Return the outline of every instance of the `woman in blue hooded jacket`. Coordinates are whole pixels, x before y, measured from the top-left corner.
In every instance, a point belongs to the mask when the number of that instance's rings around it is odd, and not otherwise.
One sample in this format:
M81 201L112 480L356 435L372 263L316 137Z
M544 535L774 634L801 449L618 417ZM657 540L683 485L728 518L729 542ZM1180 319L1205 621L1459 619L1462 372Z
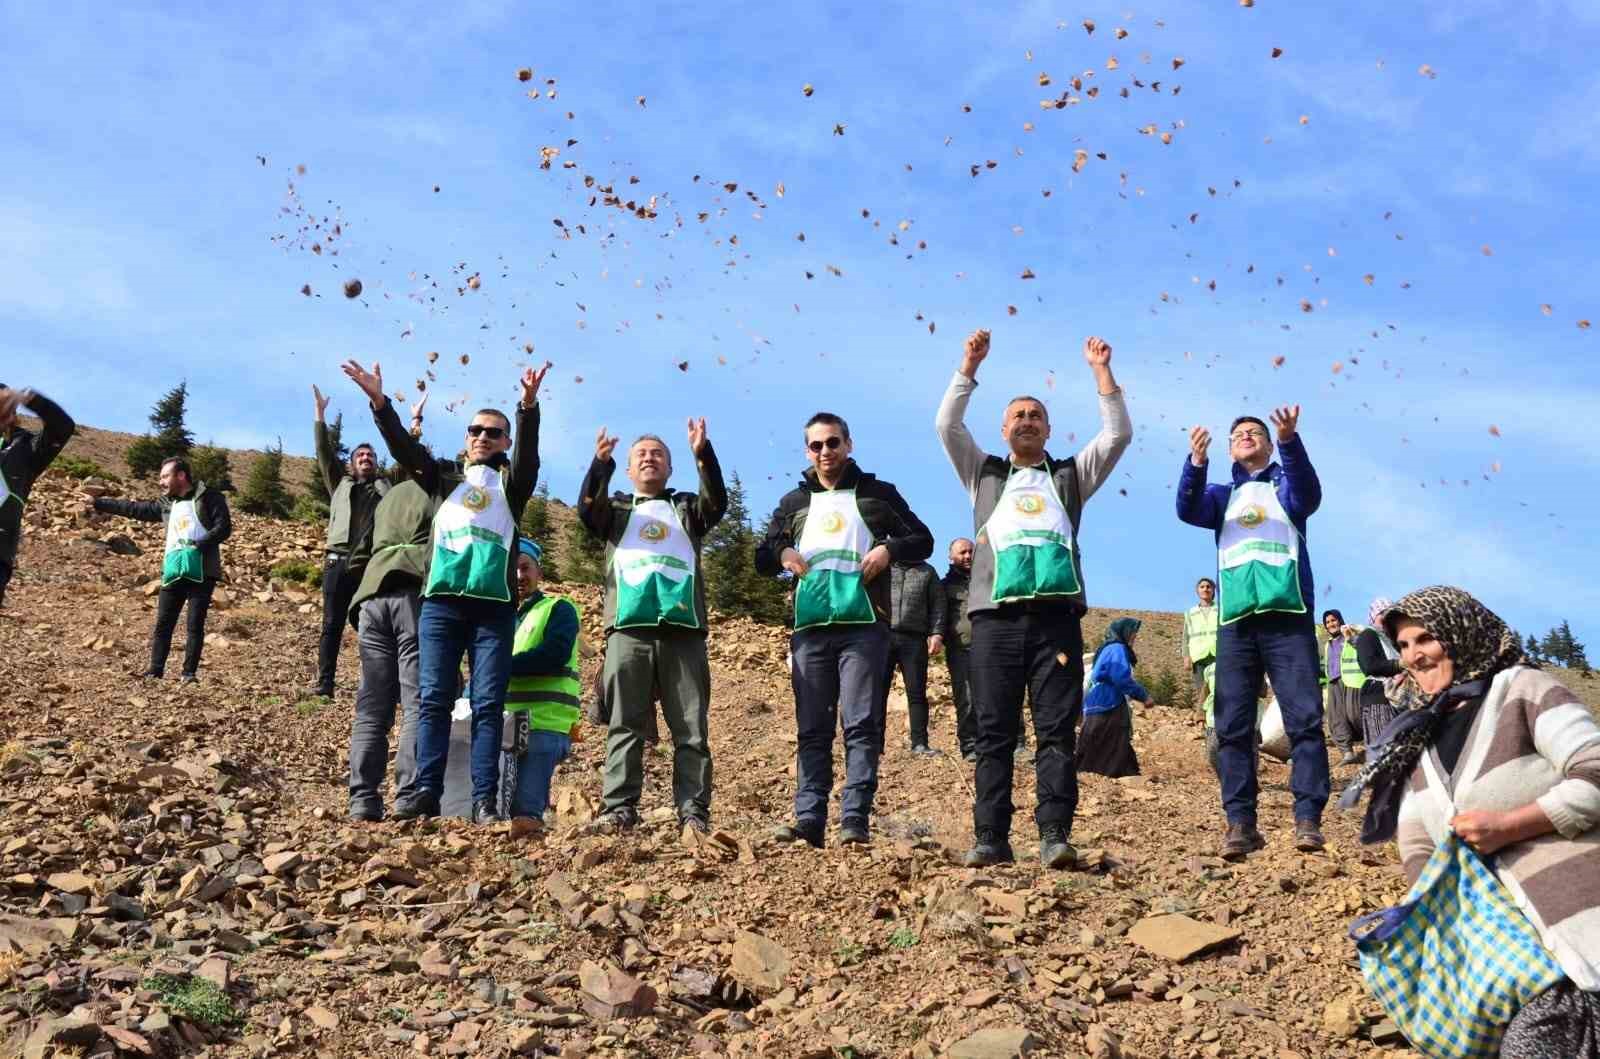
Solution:
M1078 746L1077 763L1079 772L1089 772L1115 777L1140 774L1139 763L1132 744L1132 715L1128 701L1132 699L1151 706L1150 694L1134 677L1133 671L1138 662L1134 646L1141 624L1136 618L1120 618L1110 624L1090 669L1090 686L1084 698L1084 719Z

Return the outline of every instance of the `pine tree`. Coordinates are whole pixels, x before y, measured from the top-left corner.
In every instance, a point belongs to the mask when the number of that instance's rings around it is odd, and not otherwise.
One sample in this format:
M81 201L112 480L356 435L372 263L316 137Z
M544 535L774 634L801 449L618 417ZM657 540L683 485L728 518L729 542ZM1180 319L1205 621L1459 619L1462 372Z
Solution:
M186 429L185 420L187 389L185 382L167 392L153 407L148 420L155 431L153 435L148 433L134 440L125 452L124 459L132 476L143 478L155 473L166 459L175 456L187 456L193 445L193 434Z
M1529 659L1536 662L1540 661L1542 657L1540 651L1539 644L1535 637L1531 633L1527 636L1524 648L1525 652Z
M1552 627L1540 642L1540 653L1544 660L1565 665L1567 652L1562 641L1559 627Z
M756 574L753 559L758 538L751 524L745 490L736 471L731 477L725 514L704 540L702 550L702 571L706 580L707 604L724 613L742 615L769 622L781 622L786 613L784 588L779 581Z
M319 462L314 461L303 485L304 493L315 502L319 502L326 518L326 509L332 497L321 471ZM329 445L335 456L336 462L348 468L350 453L342 440L342 411L332 421L325 424Z
M203 481L211 488L230 492L235 489L231 479L230 459L227 450L209 443L196 446L190 451L188 458L193 476L196 481Z
M553 528L550 521L549 510L550 500L548 483L542 483L530 499L525 509L520 528L522 534L540 545L543 556L540 564L543 580L557 582L562 580L558 567Z
M252 465L247 481L239 496L239 507L244 512L278 518L288 518L294 507L294 501L282 479L283 450L281 438L276 446L268 448Z
M568 525L561 544L561 558L565 583L574 583L599 585L604 583L605 571L605 546L588 532L579 519L574 518Z

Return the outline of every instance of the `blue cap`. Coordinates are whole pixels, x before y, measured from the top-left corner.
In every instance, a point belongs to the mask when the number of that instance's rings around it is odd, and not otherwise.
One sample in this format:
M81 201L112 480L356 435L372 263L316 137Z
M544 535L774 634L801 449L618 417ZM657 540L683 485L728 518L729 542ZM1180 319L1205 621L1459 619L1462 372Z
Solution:
M519 539L519 552L528 556L536 562L542 564L542 548L537 542L529 538L523 537Z

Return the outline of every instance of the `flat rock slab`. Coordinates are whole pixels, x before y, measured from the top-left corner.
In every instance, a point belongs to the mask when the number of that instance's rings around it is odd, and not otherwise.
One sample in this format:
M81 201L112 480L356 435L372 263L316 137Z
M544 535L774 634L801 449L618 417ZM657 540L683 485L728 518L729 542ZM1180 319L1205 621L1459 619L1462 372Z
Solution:
M1128 940L1154 954L1175 962L1183 962L1209 950L1233 941L1242 936L1240 931L1210 923L1202 922L1181 914L1166 914L1144 918L1127 933Z
M1042 1047L1042 1041L1024 1027L1013 1025L990 1026L959 1041L950 1047L947 1055L952 1059L1019 1059Z

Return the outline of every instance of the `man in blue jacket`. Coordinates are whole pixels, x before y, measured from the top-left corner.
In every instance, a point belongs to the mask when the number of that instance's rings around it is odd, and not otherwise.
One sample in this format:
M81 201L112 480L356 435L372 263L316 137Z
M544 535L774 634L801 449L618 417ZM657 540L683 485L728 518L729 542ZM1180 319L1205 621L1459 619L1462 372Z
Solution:
M1305 539L1306 521L1321 505L1321 486L1297 431L1300 406L1278 408L1271 416L1282 463L1276 462L1267 424L1252 416L1239 416L1229 430L1232 485L1206 485L1210 431L1200 426L1190 432L1191 453L1184 463L1177 493L1177 514L1183 522L1215 531L1219 558L1219 621L1215 681L1215 718L1222 799L1228 825L1220 856L1237 861L1266 844L1257 827L1256 693L1265 672L1275 687L1291 749L1296 848L1308 852L1322 849L1321 816L1330 792L1329 763L1323 735L1317 639L1312 615L1314 581Z

